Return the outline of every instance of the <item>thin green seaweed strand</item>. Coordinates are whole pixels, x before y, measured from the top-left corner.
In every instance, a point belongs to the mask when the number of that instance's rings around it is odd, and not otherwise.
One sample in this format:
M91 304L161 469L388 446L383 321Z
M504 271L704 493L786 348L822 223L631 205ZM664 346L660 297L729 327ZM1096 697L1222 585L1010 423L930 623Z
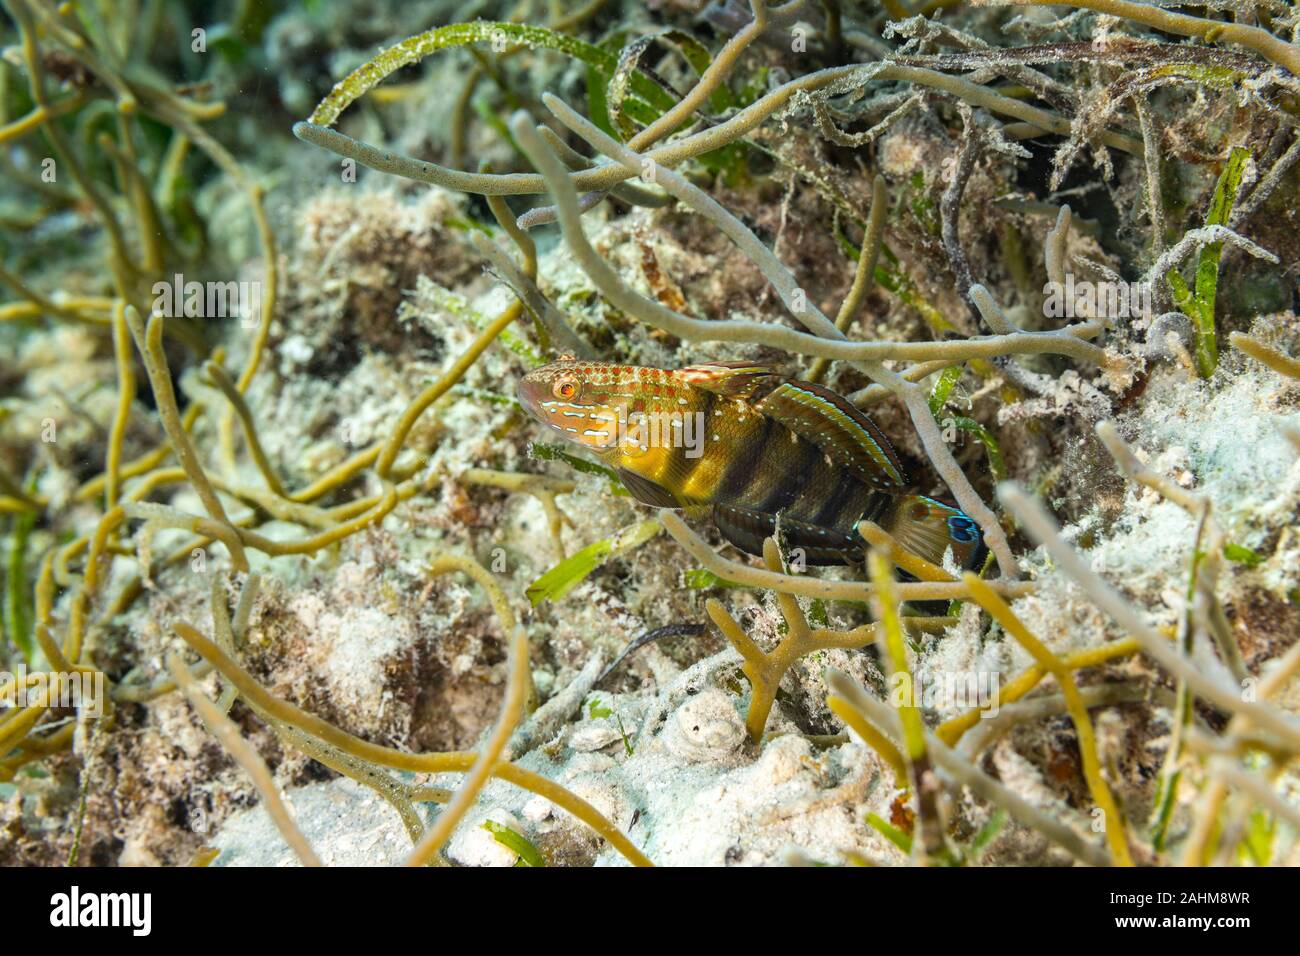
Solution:
M317 106L310 118L311 124L330 127L348 106L398 69L413 64L438 51L478 43L492 43L502 37L531 49L550 49L592 66L607 78L612 77L618 68L618 55L570 36L539 27L503 22L479 21L436 28L407 39L383 51L341 80ZM672 106L672 98L646 77L634 72L629 80L632 92L647 103L663 109Z
M1194 291L1175 268L1166 276L1178 308L1193 319L1195 336L1195 359L1199 376L1209 379L1213 374L1218 364L1218 352L1215 313L1217 282L1223 243L1218 241L1206 244L1200 253L1194 278ZM1205 226L1226 226L1237 197L1246 161L1252 155L1246 148L1238 146L1232 148L1226 165L1216 185Z

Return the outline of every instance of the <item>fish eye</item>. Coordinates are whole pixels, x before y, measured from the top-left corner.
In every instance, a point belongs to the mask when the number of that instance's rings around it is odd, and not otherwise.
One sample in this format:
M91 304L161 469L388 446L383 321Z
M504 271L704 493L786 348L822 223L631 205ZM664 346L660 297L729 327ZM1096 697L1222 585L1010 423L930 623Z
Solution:
M571 400L578 394L579 388L578 384L572 377L565 377L559 379L554 383L552 391L556 398Z

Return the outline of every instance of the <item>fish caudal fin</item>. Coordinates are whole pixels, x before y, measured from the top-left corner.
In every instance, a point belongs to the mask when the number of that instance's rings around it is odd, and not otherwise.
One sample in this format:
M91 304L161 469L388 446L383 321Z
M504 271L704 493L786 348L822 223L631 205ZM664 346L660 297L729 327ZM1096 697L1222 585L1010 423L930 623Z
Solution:
M921 495L905 495L896 499L878 522L903 548L936 565L942 565L945 554L950 548L958 568L978 571L987 553L979 527L975 521L958 508Z

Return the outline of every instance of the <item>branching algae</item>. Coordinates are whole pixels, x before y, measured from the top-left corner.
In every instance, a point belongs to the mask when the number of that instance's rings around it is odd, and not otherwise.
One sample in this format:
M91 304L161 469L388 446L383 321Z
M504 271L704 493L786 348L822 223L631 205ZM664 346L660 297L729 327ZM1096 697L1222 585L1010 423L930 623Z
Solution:
M487 262L498 312L437 357L439 372L382 417L382 432L325 460L298 453L276 392L293 387L306 311L296 250L285 252L249 140L213 91L238 88L246 60L292 36L289 20L237 24L217 66L174 83L144 58L158 29L191 35L180 3L151 25L109 22L106 4L5 0L12 54L0 67L0 136L7 173L32 188L2 214L43 243L72 215L96 237L41 264L6 238L0 258L5 399L0 419L0 512L6 523L0 784L15 859L80 862L106 829L96 777L132 762L122 714L159 714L182 698L250 782L279 838L304 865L330 861L294 808L291 760L312 761L373 791L400 821L410 865L475 862L456 842L471 833L527 866L551 865L576 851L548 821L556 808L597 842L579 858L679 862L719 827L754 861L1082 864L1296 862L1300 812L1289 797L1300 739L1295 703L1300 427L1297 423L1297 11L1272 0L1185 12L1144 3L1088 0L1062 18L947 3L713 5L702 16L600 0L574 5L528 3L467 24L438 3L439 26L391 46L338 81L280 150L296 164L332 152L353 184L358 163L377 172L365 188L404 180L474 197L441 221ZM424 591L490 606L501 704L476 746L433 750L321 717L302 680L282 680L290 640L265 624L295 586L293 555L322 576L377 563L418 567ZM719 413L750 419L684 473L677 454L594 462L550 449L519 465L536 425L509 399L519 381L523 409L579 440L645 411ZM197 198L195 177L238 192L246 205L262 280L238 331L159 307L152 290L176 273L223 269L215 202ZM443 140L413 140L393 118L437 85L391 78L437 53L462 65ZM603 669L607 621L645 620L691 646L642 650L601 710L581 711ZM541 514L543 572L520 581L477 515L487 504L499 515ZM105 358L84 383L40 383L33 362L65 335ZM772 798L759 814L716 805L702 822L688 814L701 774ZM782 821L851 805L853 826L792 852ZM921 692L943 675L992 678L991 700ZM497 422L471 451L459 446L454 410ZM349 132L393 130L411 155L343 132L349 111L366 119ZM704 513L741 556L729 557L688 521ZM771 780L789 756L801 796L777 798ZM102 700L58 696L71 677L105 689ZM509 827L475 809L509 804L530 823ZM72 783L61 800L34 798L51 771ZM202 864L231 855L171 833ZM413 561L417 531L416 514L439 534ZM49 418L37 403L63 386L63 417ZM366 353L380 383L398 356ZM1043 305L1087 285L1062 317ZM672 453L688 438L682 418L665 432ZM380 577L374 608L402 602ZM77 453L33 424L77 435ZM707 651L705 617L727 643ZM558 247L531 234L554 222Z

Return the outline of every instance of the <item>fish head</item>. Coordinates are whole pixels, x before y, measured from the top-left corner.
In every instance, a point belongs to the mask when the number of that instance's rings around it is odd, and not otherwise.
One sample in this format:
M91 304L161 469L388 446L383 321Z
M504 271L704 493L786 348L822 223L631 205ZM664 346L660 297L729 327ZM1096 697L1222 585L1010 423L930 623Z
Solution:
M577 360L556 362L530 371L521 378L517 387L519 401L526 411L541 423L568 441L605 454L634 455L646 452L638 424L647 418L685 412L694 398L694 389L677 378L674 372L653 368Z
M599 451L611 449L617 441L618 396L611 391L611 385L617 390L619 378L615 370L621 367L612 364L580 361L559 361L530 371L521 378L517 387L517 395L522 406L531 416L566 440Z

